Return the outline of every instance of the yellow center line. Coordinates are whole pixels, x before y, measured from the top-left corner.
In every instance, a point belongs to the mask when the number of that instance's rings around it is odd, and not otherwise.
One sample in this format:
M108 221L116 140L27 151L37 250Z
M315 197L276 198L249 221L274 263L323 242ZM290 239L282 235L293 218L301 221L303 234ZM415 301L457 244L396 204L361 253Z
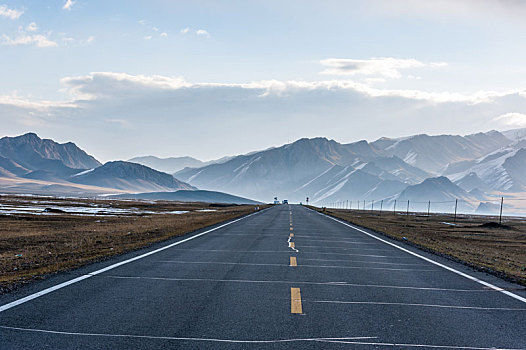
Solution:
M290 266L297 266L297 261L296 257L290 257Z
M294 237L294 234L292 233L290 233L290 237Z
M290 247L295 248L295 243L294 242L290 242Z
M293 227L290 227L290 231L294 230L293 229Z
M301 297L300 288L291 288L291 313L296 314L302 314L302 308Z

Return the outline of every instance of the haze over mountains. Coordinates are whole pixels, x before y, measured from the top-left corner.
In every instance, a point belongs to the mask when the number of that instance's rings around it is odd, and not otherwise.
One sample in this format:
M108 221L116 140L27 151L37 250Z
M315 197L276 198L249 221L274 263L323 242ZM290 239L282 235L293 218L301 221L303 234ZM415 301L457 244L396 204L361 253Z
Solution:
M225 162L233 157L224 157L220 159L207 162L204 162L195 158L186 156L182 157L178 157L160 158L153 156L143 156L141 157L135 157L127 161L130 162L144 165L157 170L168 173L174 173L187 167L193 167L191 168L202 167L211 164L220 163Z
M356 207L359 201L383 201L390 206L394 201L443 202L443 206L433 204L435 210L446 210L456 198L461 200L466 210L490 208L500 196L526 198L526 135L525 128L503 132L493 131L464 136L450 135L429 136L424 134L395 139L381 138L373 142L361 141L345 144L323 138L303 139L282 146L205 163L190 157L159 158L152 156L132 158L138 163L119 161L102 164L72 143L59 144L51 140L43 140L31 133L17 137L0 138L0 186L3 191L81 193L157 193L142 197L178 197L159 194L181 190L188 191L203 190L224 192L258 201L269 202L275 196L295 202L304 201L307 196L312 204L323 205L340 201L354 201ZM165 172L177 170L173 176Z

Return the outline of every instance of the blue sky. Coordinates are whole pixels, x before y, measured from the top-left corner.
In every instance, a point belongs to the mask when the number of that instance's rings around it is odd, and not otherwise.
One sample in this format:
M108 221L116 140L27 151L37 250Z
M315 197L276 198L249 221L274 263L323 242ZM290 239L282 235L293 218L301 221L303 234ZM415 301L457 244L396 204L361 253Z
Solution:
M73 141L103 161L147 154L170 156L191 155L205 160L283 144L302 137L324 136L342 142L351 142L363 139L373 140L382 136L396 137L417 133L448 133L463 134L494 129L502 130L526 126L526 3L522 1L487 0L289 1L98 1L91 0L0 1L0 119L2 135L14 135L30 131L61 141Z

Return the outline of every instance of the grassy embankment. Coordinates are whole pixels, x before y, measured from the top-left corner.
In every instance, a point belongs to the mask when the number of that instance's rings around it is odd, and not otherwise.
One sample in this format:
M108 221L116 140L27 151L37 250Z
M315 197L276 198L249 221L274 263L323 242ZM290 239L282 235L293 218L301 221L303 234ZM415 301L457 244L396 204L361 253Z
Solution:
M4 215L0 214L0 293L8 291L29 281L42 278L49 274L64 271L143 247L248 214L254 211L254 205L220 207L203 203L147 202L117 201L105 201L53 198L53 207L78 205L91 206L110 206L114 208L139 210L137 214L93 216L85 216L59 213L50 215L16 214ZM0 204L14 205L23 207L35 202L35 198L4 197L0 199ZM153 212L190 211L184 214L140 214L141 211Z
M428 218L427 214L417 213L401 213L383 212L383 213L359 210L327 209L325 213L353 224L368 228L395 239L409 242L431 252L460 261L468 265L526 286L526 221L522 218L505 217L501 226L495 223L499 218L473 215L458 215L454 224L452 215L431 214ZM320 212L320 208L310 207Z

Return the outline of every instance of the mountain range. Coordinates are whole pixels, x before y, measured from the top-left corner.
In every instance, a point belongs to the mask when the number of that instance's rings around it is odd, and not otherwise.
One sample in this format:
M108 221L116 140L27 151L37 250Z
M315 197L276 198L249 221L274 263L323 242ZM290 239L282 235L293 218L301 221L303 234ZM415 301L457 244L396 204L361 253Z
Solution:
M458 199L467 212L483 208L493 208L500 197L525 197L526 191L526 129L517 129L504 132L492 131L463 136L453 135L432 136L423 134L400 138L381 138L373 142L361 141L344 144L324 138L301 139L289 144L252 153L205 162L189 157L160 158L149 156L133 158L129 162L119 161L102 164L72 143L60 144L50 140L43 140L33 133L0 139L0 188L4 191L51 191L69 193L165 193L152 196L176 198L173 193L198 190L225 192L241 198L267 202L276 196L294 202L305 201L308 196L311 204L324 205L344 201L377 201L390 206L396 201L410 201L424 205L433 200L435 210L447 210Z
M277 196L297 202L305 201L308 196L312 204L325 205L340 201L362 201L383 200L390 205L396 200L448 202L462 201L465 208L474 210L481 201L497 201L501 195L526 193L526 148L522 148L526 134L522 129L505 132L492 131L464 136L452 135L429 136L424 134L395 139L381 138L373 142L362 141L344 144L324 138L302 139L287 145L236 157L223 163L196 168L187 168L173 174L178 178L202 189L216 190L220 189L236 195L267 201L269 197ZM451 207L451 203L444 203L444 207Z
M40 139L34 132L15 137L3 137L0 141L0 189L4 192L25 192L43 194L67 194L84 195L135 192L193 190L197 188L176 179L172 175L158 171L142 165L124 161L109 162L103 165L92 156L88 154L71 142L61 144L49 139Z

